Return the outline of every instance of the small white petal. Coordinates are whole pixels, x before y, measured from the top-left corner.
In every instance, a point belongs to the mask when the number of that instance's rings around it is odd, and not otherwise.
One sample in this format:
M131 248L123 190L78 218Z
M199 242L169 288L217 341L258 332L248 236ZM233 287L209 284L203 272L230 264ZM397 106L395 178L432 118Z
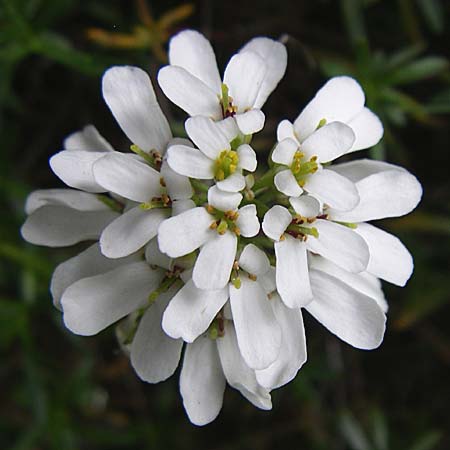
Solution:
M372 111L365 107L364 107L362 111L347 124L354 130L356 139L351 148L347 153L371 147L377 144L381 140L384 131L382 123L378 117Z
M285 208L279 205L274 205L264 216L262 226L263 231L267 236L275 241L278 241L285 231L288 226L292 221L292 217L289 211Z
M165 254L161 252L159 248L157 238L153 238L147 245L145 251L145 258L149 265L159 267L170 271L173 267L173 260Z
M196 205L193 200L189 199L185 199L181 200L175 200L172 204L172 216L175 216L184 212L190 209L192 209L196 207Z
M302 194L303 190L299 185L291 170L287 169L288 170L283 170L277 173L274 178L274 183L277 189L284 194L288 196L299 196Z
M164 272L152 270L146 262L137 262L132 264L124 265L106 273L82 279L71 285L64 293L61 300L64 316L63 316L66 327L76 334L83 335L93 335L101 331L118 320L124 317L136 309L145 302L150 292L155 289L163 277Z
M208 203L215 208L224 211L236 210L241 202L243 197L240 193L232 193L221 191L216 185L210 187L208 191Z
M270 266L269 270L263 275L259 276L258 281L263 288L267 295L268 294L273 294L276 290L276 268L272 266Z
M256 154L252 147L247 144L243 144L238 147L237 151L239 159L239 165L241 168L250 172L254 172L257 167L257 159Z
M236 289L233 285L230 285L230 298L231 306L236 332L238 344L243 358L249 367L255 369L263 369L269 366L277 357L280 351L281 341L281 329L277 322L271 306L266 294L259 283L242 276L240 289Z
M104 139L93 125L87 125L81 130L73 133L68 136L64 141L64 150L80 150L85 151L106 152L114 150L112 146Z
M251 274L258 276L266 274L270 268L270 263L268 258L264 251L263 251L253 244L247 244L244 248L239 258L239 265L242 269Z
M181 338L186 342L192 343L198 336L206 331L217 314L228 299L228 288L216 290L206 290L198 289L190 279L178 292L171 300L164 313L162 320L162 326L165 332L171 337L176 339Z
M251 109L251 110L236 114L235 118L237 125L242 133L245 135L250 135L258 132L262 130L264 126L265 120L265 115L261 110L257 109Z
M235 172L230 175L222 181L216 181L216 185L221 191L228 192L239 192L245 188L245 177L239 172Z
M234 261L236 256L237 244L237 238L235 234L229 231L222 235L216 234L204 244L201 248L194 267L193 274L193 280L197 288L202 289L214 290L223 288L228 283Z
M329 166L329 169L332 170L349 179L355 183L371 175L386 171L395 170L403 172L407 172L404 168L382 161L366 159L360 159L353 161Z
M237 219L236 224L240 231L240 234L244 237L253 237L257 235L260 229L260 225L259 220L257 216L257 212L255 204L251 204L243 207L238 210L239 215Z
M193 424L201 426L211 422L216 418L219 413L222 406L224 389L226 384L219 358L216 343L207 337L201 336L193 343L187 345L184 356L183 365L180 376L180 390L183 400L183 405L190 420Z
M213 161L204 155L200 150L185 146L174 145L169 148L167 152L167 161L170 168L179 174L188 177L200 179L212 179L214 176L214 171L213 169L214 165Z
M276 283L277 289L285 305L289 308L299 308L304 306L312 300L312 293L309 280L307 254L306 250L307 248L305 243L290 236L286 236L285 239L274 243L276 259Z
M126 198L138 202L147 202L153 197L159 195L161 190L160 178L160 174L155 170L143 162L139 161L131 155L115 152L107 154L96 162L93 167L94 176L97 182L107 190L113 192Z
M121 128L131 141L145 151L155 150L163 152L172 136L168 122L158 104L151 81L146 72L136 67L126 66L115 66L106 71L102 80L102 87L104 99Z
M358 191L354 183L333 171L327 169L323 169L312 174L308 177L304 186L304 189L318 197L322 202L340 211L350 211L358 205L359 199Z
M322 272L311 270L310 275L315 300L306 306L307 311L311 314L330 331L344 341L357 348L369 350L378 347L382 341L384 335L386 319L385 315L375 300L362 294L335 278Z
M225 136L229 142L233 141L240 133L240 131L236 123L236 121L234 117L229 117L222 120L215 122L217 126Z
M193 191L191 184L188 177L183 176L177 173L170 168L166 160L162 164L160 174L164 181L167 191L167 193L172 200L189 199L192 197Z
M197 207L163 221L160 226L158 232L158 241L161 252L165 253L171 257L176 258L190 253L198 248L215 234L209 227L214 218L208 213L204 207Z
M273 151L271 157L273 162L284 165L289 166L292 164L294 155L299 148L298 143L293 139L288 137L278 142Z
M191 116L203 115L211 118L219 121L222 117L222 111L217 92L215 92L199 79L192 75L183 68L175 66L167 66L160 69L158 76L158 82L165 95L175 104L185 111Z
M309 218L316 217L320 212L320 203L317 199L310 195L303 195L299 197L290 197L289 201L292 207L294 208L295 212L303 217Z
M277 128L277 141L280 142L288 138L292 139L295 141L297 141L294 131L294 129L293 125L289 120L285 119L280 122Z

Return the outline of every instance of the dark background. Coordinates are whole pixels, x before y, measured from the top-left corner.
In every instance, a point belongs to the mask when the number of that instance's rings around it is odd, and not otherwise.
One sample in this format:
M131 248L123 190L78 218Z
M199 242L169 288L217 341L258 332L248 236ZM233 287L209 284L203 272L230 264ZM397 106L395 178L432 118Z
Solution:
M83 0L0 0L0 351L0 448L20 450L199 449L294 449L413 450L448 449L450 339L448 329L449 297L450 204L449 153L450 72L446 53L450 39L450 2L431 0L202 1L193 2L191 15L185 2L173 1L149 1L155 21L150 20L143 1ZM387 334L380 349L370 352L358 351L342 343L306 316L309 361L291 384L273 392L273 411L259 411L228 387L221 414L214 423L201 429L191 425L185 416L178 390L178 373L167 382L153 386L140 382L116 343L113 329L91 338L76 337L63 328L60 313L53 308L47 286L54 266L82 248L53 250L31 246L21 240L18 230L24 219L23 206L26 195L35 188L63 187L48 167L48 158L61 149L64 136L92 122L116 149L129 147L101 98L100 79L104 69L115 64L136 64L150 72L153 79L164 59L167 36L186 27L198 28L212 40L221 69L236 50L255 35L285 36L289 55L288 72L265 106L266 127L253 141L262 162L273 144L277 122L286 117L293 120L326 79L337 74L354 75L365 88L368 105L384 120L385 140L365 155L403 165L416 175L424 185L424 197L418 209L409 216L379 224L398 235L414 254L416 269L405 289L385 285L385 290L390 306ZM185 119L181 111L160 99L177 132ZM158 19L170 11L182 20L167 27Z

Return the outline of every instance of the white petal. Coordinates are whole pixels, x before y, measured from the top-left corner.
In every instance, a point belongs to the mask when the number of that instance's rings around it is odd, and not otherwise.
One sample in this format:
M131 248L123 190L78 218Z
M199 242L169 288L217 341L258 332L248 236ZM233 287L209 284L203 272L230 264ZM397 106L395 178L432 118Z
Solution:
M341 122L332 122L323 126L312 134L302 142L301 149L308 161L312 156L317 156L319 161L320 162L324 163L332 161L349 151L355 140L355 135L351 127Z
M238 147L237 151L239 159L239 165L241 168L250 172L254 172L257 167L257 157L255 152L251 146L247 144L243 144Z
M179 174L188 177L200 179L212 179L214 176L214 162L203 154L200 150L185 146L174 145L169 148L167 152L167 161L170 168Z
M228 299L228 288L216 290L204 290L196 288L192 280L189 280L171 300L163 315L162 326L165 332L172 338L181 338L187 342L193 342L198 336L206 331L217 314Z
M266 294L273 294L276 290L276 268L272 266L270 266L269 270L263 275L259 276L258 281L263 288L265 290Z
M229 117L222 120L215 122L217 126L225 136L229 142L233 141L240 133L240 131L236 123L236 121L234 117Z
M181 67L199 79L217 93L221 93L221 81L214 52L209 41L203 35L196 31L192 30L186 30L177 34L170 40L169 49L169 60L171 65Z
M241 202L243 197L240 193L232 193L221 191L216 185L210 187L208 191L208 203L215 208L223 211L227 211L236 210Z
M308 195L303 195L299 197L290 197L289 201L292 207L294 208L295 212L303 217L310 218L318 216L320 212L320 203L317 199L312 196Z
M356 183L362 179L377 173L392 170L397 170L402 172L406 172L405 168L381 161L366 159L360 159L353 161L329 166L329 169L334 171Z
M113 192L133 201L140 202L147 202L153 197L159 195L161 191L160 176L158 172L146 164L136 159L130 154L123 154L117 152L110 153L97 161L93 166L93 170L96 181L107 190Z
M277 141L280 142L288 138L293 139L294 141L298 141L297 140L295 136L293 124L288 120L286 119L280 122L277 128Z
M378 347L382 341L384 335L386 318L383 312L375 300L362 294L346 285L341 281L324 273L311 270L310 276L315 300L306 306L307 311L311 314L330 331L344 341L357 348L370 350Z
M245 246L239 258L239 265L242 269L251 274L258 276L266 274L269 270L270 266L269 260L265 252L260 249L255 245L250 243Z
M242 395L259 408L266 410L271 409L272 405L269 391L258 384L253 370L248 367L241 355L237 342L236 333L233 324L228 321L225 324L224 336L217 340L217 346L223 371L228 383L234 388L240 391Z
M284 165L289 166L292 164L294 155L299 148L298 143L293 139L288 137L280 141L275 147L272 153L271 157L273 162Z
M259 220L257 216L257 212L255 204L251 204L240 208L238 212L239 214L236 224L240 231L240 234L244 237L253 237L257 235L260 229L260 225Z
M163 153L172 136L168 122L159 106L149 77L146 72L136 67L128 66L115 66L106 71L102 80L102 89L104 98L113 115L124 132L131 141L145 151L156 150Z
M186 346L183 364L180 376L180 390L183 400L184 407L191 422L196 425L204 425L213 421L219 413L222 406L224 389L225 389L225 378L223 374L218 354L216 343L209 338L201 336L193 343Z
M162 298L163 294L158 299L145 313L140 321L137 331L133 339L131 347L131 363L138 376L144 381L151 383L157 383L165 380L171 376L175 371L179 363L183 342L182 340L173 339L166 335L161 326L162 313L171 297Z
M241 132L245 135L250 135L258 132L262 130L264 126L265 120L265 115L261 110L257 109L251 109L251 110L241 113L236 114L235 117L236 122Z
M222 235L216 234L204 244L201 248L194 267L193 276L193 280L197 288L202 289L220 289L226 286L229 280L233 264L236 256L237 244L237 238L235 234L231 232L227 232Z
M221 191L228 192L239 192L245 188L245 178L241 173L237 171L230 175L222 181L216 181L216 185Z
M347 123L354 131L356 139L351 148L347 153L371 147L377 144L381 140L384 131L382 123L378 117L371 111L365 107L357 116Z
M247 51L242 53L236 54L231 58L225 70L224 77L224 83L229 87L229 94L233 100L233 104L238 107L238 114L253 108L258 94L260 90L266 74L266 65L263 59L257 54L253 52Z
M248 42L239 52L252 51L258 54L265 62L267 69L262 83L255 102L255 107L259 108L263 106L269 96L276 87L286 71L287 61L287 53L285 45L278 41L263 37L257 37Z
M165 254L160 251L158 244L158 240L154 237L147 245L145 251L145 258L149 265L159 267L170 271L173 267L173 260Z
M27 218L21 229L22 237L27 241L36 245L42 245L52 247L69 246L85 240L93 240L99 237L104 227L105 227L119 215L111 210L103 211L79 211L63 206L46 205L38 209Z
M53 273L51 281L50 289L53 299L54 305L60 310L60 299L65 289L78 280L110 271L117 267L137 260L137 256L133 255L127 258L113 259L107 258L101 254L98 243L95 243L82 252L58 265Z
M354 183L342 176L332 171L326 169L322 169L312 174L308 177L304 186L304 189L318 197L322 202L338 210L344 211L348 211L356 207L359 201L358 191Z
M64 206L81 211L92 211L109 210L109 207L99 199L97 195L76 190L70 189L43 189L34 191L27 197L25 207L26 214L29 215L41 207L47 205L57 205Z
M239 347L243 358L249 367L255 369L263 369L269 366L277 357L279 353L281 344L281 330L275 318L272 308L265 292L258 282L250 280L249 278L242 276L240 289L236 289L233 285L230 285L230 300L234 323Z
M175 104L185 111L191 116L203 115L219 121L222 117L222 109L218 98L218 94L215 92L199 79L192 75L183 68L175 66L168 66L161 68L158 74L158 82L165 95Z
M401 216L409 213L416 207L420 200L422 195L422 188L418 180L411 174L404 170L390 170L382 172L376 173L360 180L356 184L361 202L352 210L347 212L329 211L334 220L353 222L362 222L384 218Z
M414 267L412 256L399 239L393 235L369 224L362 223L357 226L356 232L363 237L369 248L370 256L367 271L375 276L400 286L404 286L410 277Z
M288 170L283 170L277 173L274 178L274 183L277 189L284 194L288 196L298 196L302 194L303 190L299 185L296 179L289 168Z
M170 168L166 160L162 164L160 172L167 190L167 193L172 200L189 199L192 197L193 191L191 184L188 177L183 176L177 173Z
M275 361L267 368L256 372L256 378L261 385L269 389L274 389L283 386L293 379L306 361L307 357L306 340L301 309L289 309L284 306L277 294L271 300L271 304L278 322L282 330L282 341L280 353Z
M77 150L101 152L106 152L114 150L112 146L104 139L93 125L87 125L81 130L73 133L68 136L64 141L64 150Z
M345 76L339 76L331 79L319 90L315 96L304 109L294 123L294 128L297 136L301 142L314 132L322 119L325 119L329 123L334 121L338 121L346 123L350 121L360 113L364 106L365 98L363 90L355 79Z
M138 262L132 264L124 265L106 273L82 279L71 285L64 293L61 300L64 316L63 316L66 327L76 334L83 335L93 335L101 331L118 320L132 312L145 302L148 296L157 286L165 272L152 270L146 262Z
M275 242L276 268L276 281L277 289L285 305L289 308L299 308L309 303L312 299L312 293L309 280L306 244L299 240L287 235L283 241Z
M93 173L93 165L96 161L105 156L105 152L65 150L58 153L51 157L49 163L54 173L68 186L90 192L99 193L107 190L96 182Z
M171 257L176 258L190 253L195 250L203 244L215 234L209 227L214 218L208 213L204 207L196 207L176 216L170 218L161 223L158 232L158 241L161 252L165 253Z
M186 132L197 147L210 159L214 160L219 156L222 151L230 149L230 144L228 140L221 130L221 127L216 124L210 117L197 116L186 120L185 125Z
M357 273L366 269L369 261L369 250L367 245L364 240L353 230L345 226L326 220L319 219L314 222L312 226L318 230L319 238L309 236L306 242L308 250L318 254L330 260L342 268L351 272Z
M110 223L103 231L100 238L100 244L102 253L109 258L121 258L137 251L150 241L157 233L160 223L170 215L169 210L163 209L143 210L139 205L129 210Z
M292 221L292 217L289 211L285 208L279 205L275 205L265 214L263 219L262 226L263 232L270 238L276 241L278 241L285 231L288 226Z
M193 200L189 199L185 199L181 200L175 200L172 204L172 216L175 216L184 212L190 209L192 209L196 207L196 205Z

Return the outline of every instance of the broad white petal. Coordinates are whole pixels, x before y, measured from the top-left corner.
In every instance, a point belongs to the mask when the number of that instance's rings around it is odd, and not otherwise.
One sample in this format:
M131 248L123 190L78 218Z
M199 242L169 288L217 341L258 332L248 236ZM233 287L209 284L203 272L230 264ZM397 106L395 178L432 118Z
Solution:
M257 235L260 229L260 225L259 220L257 216L257 212L255 204L251 204L243 207L238 210L239 215L237 219L236 224L240 231L240 234L244 237L253 237Z
M310 277L315 300L306 306L307 311L311 314L331 332L344 341L357 348L369 350L378 347L382 341L384 335L386 319L385 315L375 300L360 293L336 278L322 272L311 270Z
M317 130L304 140L301 146L301 151L305 154L305 158L309 160L312 156L317 156L319 161L323 163L330 162L348 152L352 146L355 140L355 135L351 127L341 122L335 122L337 121L326 124Z
M66 150L58 153L51 157L49 163L54 173L67 185L71 187L90 192L99 193L107 190L96 182L93 173L93 164L108 153L102 152L86 151Z
M228 231L221 236L217 233L202 246L194 267L192 278L197 288L201 289L214 290L224 288L229 281L233 264L235 260L237 247L237 236L233 233Z
M254 172L257 167L257 157L255 152L251 146L247 144L243 144L238 147L237 151L239 159L239 165L241 168L250 172Z
M269 260L265 252L260 249L255 245L250 243L245 246L239 258L239 265L242 269L251 274L258 276L266 274L269 270L270 266Z
M196 31L192 30L184 30L176 35L170 40L169 47L169 61L172 66L177 66L181 67L199 79L217 93L221 93L221 81L214 52L209 41L203 35Z
M46 205L33 212L26 220L21 229L22 237L27 241L36 245L42 245L52 247L58 247L69 246L87 240L93 240L98 239L103 229L112 221L120 215L110 210L96 211L80 211L64 206L60 206Z
M162 208L150 210L143 210L139 205L129 210L110 223L103 231L100 238L100 245L102 253L109 258L121 258L137 251L150 241L157 233L160 223L170 215L170 211Z
M274 179L274 183L277 189L284 194L288 196L299 196L302 194L303 190L299 185L291 170L287 169L279 172L275 175Z
M133 201L140 202L147 202L153 197L159 195L161 191L160 174L155 170L143 162L139 161L130 154L123 154L115 152L107 154L96 162L93 167L94 176L96 181L107 190L113 192Z
M167 379L174 373L179 363L183 342L182 340L170 338L163 330L161 326L162 314L167 304L171 300L169 296L163 294L158 299L145 313L140 321L138 328L131 345L131 353L130 358L132 366L140 378L144 381L151 383L158 383ZM173 291L165 294L173 295Z
M280 142L288 138L293 139L294 141L298 141L297 140L295 136L293 124L288 120L286 119L280 122L277 128L277 141Z
M271 399L269 390L259 385L256 379L255 371L249 368L242 357L238 346L235 329L231 322L225 321L224 337L217 339L217 346L223 371L228 382L232 387L236 389L253 404L257 407L266 410L272 409Z
M240 193L234 193L221 191L215 184L214 186L210 187L208 191L208 204L219 210L224 211L232 211L236 210L241 202L243 197Z
M289 201L292 207L294 208L295 212L303 217L310 218L314 218L319 215L320 211L320 203L317 199L310 195L303 195L299 197L290 197Z
M263 219L262 226L263 231L267 236L275 241L279 240L292 220L292 217L290 213L286 208L279 205L275 205L265 214Z
M191 184L188 177L183 176L177 173L170 168L166 160L162 164L160 174L163 178L167 193L172 200L189 199L192 197L193 191Z
M168 66L161 68L158 74L158 82L165 95L175 104L185 111L191 116L203 115L211 118L219 121L222 117L222 109L218 98L218 94L210 88L198 78L192 75L183 68L175 66Z
M229 87L229 94L233 100L233 104L238 107L238 114L254 108L255 102L258 94L260 90L266 74L266 65L263 59L257 54L253 52L247 51L242 53L236 54L231 58L224 72L224 83Z
M363 90L356 80L347 76L338 76L329 80L317 93L294 122L294 128L298 139L302 142L316 130L321 120L324 119L329 123L335 121L347 123L357 116L364 107L365 98Z
M343 225L337 224L328 220L317 219L312 225L318 230L319 238L309 236L306 242L308 250L318 254L328 259L342 268L351 272L357 273L364 271L367 267L369 260L369 249L364 239L353 230Z
M106 152L114 150L112 146L104 139L93 125L87 125L81 130L73 133L68 136L64 141L64 150L80 150L85 151Z
M222 132L220 127L214 121L208 117L200 116L192 117L186 120L185 125L186 132L197 147L201 150L204 155L213 160L214 160L219 156L222 151L230 149L230 142Z
M183 365L180 376L180 390L183 400L183 405L190 420L193 424L201 426L211 422L216 418L219 413L222 406L224 389L226 384L219 358L216 343L207 337L201 336L193 343L187 345L184 356Z
M216 186L222 191L227 192L239 192L245 188L245 177L238 170L223 180L216 182Z
M357 160L338 164L334 164L328 167L329 170L332 170L356 183L362 179L374 174L385 171L396 170L403 172L407 172L404 168L382 161L367 159L359 159Z
M342 176L334 172L327 169L323 169L312 174L308 177L304 186L304 189L318 197L322 202L340 211L347 211L351 210L357 206L359 201L358 191L354 183Z
M204 207L197 207L163 221L160 225L158 232L158 241L161 252L165 253L171 257L176 258L190 253L195 250L203 244L215 234L209 227L214 218L208 213Z
M171 300L164 313L162 320L162 326L166 334L173 338L180 338L187 342L193 342L198 336L206 331L217 314L228 299L228 288L216 290L206 290L198 289L190 279L178 292Z
M285 305L289 308L299 308L304 306L312 300L312 293L309 280L306 246L304 242L287 235L283 241L275 242L276 268L276 281L277 289Z
M353 129L356 138L351 148L347 153L363 149L369 148L377 144L381 140L384 131L382 123L378 117L370 110L366 106L357 116L347 123Z
M64 316L63 316L66 327L76 334L83 335L94 335L125 316L132 312L145 302L148 296L158 285L164 275L164 271L152 270L146 262L136 262L136 263L124 265L106 273L79 280L66 289L61 300Z
M251 110L244 112L236 114L235 117L236 122L241 132L245 135L250 135L258 132L262 130L264 126L265 120L265 115L261 110L257 109L251 109Z
M214 162L206 156L198 149L185 146L173 145L167 151L167 161L170 168L179 174L188 177L200 179L212 179L214 176Z
M369 224L362 223L357 226L356 232L363 237L369 248L370 256L367 271L375 276L400 286L404 286L410 277L414 267L412 256L399 239L395 236Z
M249 367L255 369L263 369L269 366L277 357L280 351L281 341L281 329L276 319L269 301L265 292L257 281L253 281L246 277L241 277L241 285L239 289L230 284L230 298L231 306L238 344L243 358Z
M136 67L128 66L116 66L107 70L103 76L102 83L102 88L104 99L118 123L131 142L137 145L144 151L156 150L163 153L172 136L169 124L158 104L150 78L146 72Z
M299 148L299 144L293 139L288 137L278 142L273 151L271 157L273 162L284 165L289 166L292 164L294 155Z
M265 62L267 69L255 102L255 108L262 108L268 97L276 87L284 75L287 64L287 53L285 45L278 41L263 37L257 37L248 42L239 52L252 51L258 54Z
M256 378L261 385L269 389L274 389L283 386L292 380L306 361L307 355L306 340L301 309L288 309L282 302L278 295L274 295L271 300L271 304L277 320L282 330L282 342L280 352L276 360L267 368L262 370L256 371Z

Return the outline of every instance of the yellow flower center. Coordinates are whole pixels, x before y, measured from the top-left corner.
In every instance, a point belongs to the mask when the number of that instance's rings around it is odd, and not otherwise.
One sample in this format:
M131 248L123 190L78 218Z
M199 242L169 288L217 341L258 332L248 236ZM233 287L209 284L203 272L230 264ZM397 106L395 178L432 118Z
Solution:
M297 150L293 157L293 161L290 168L298 183L302 188L306 181L308 175L314 173L318 170L317 156L312 156L308 162L304 160L305 155L299 150Z
M236 171L238 165L239 159L237 152L233 150L225 150L220 153L219 157L215 161L214 173L214 177L216 181L221 181L225 179Z

